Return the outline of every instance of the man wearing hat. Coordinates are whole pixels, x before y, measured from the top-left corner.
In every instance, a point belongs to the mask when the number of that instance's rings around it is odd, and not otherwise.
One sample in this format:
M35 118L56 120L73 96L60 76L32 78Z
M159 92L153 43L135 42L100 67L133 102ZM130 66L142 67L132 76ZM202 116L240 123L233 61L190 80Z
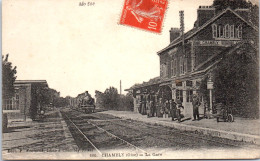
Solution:
M194 93L192 102L193 108L193 118L195 118L191 121L195 121L196 119L199 120L200 119L199 116L199 110L200 102L198 96L195 94Z
M174 100L173 98L171 101L170 99L170 111L172 119L172 121L175 121L175 118L177 118L176 113L176 105L177 105Z
M163 105L162 98L159 98L159 101L157 111L157 117L162 117L163 115Z

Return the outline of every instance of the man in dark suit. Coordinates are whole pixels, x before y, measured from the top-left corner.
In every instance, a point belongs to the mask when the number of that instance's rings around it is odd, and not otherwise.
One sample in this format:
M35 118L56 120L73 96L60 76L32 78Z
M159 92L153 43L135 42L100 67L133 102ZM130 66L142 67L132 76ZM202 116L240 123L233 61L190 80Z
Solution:
M198 96L195 94L194 93L192 102L193 108L193 118L195 118L191 121L195 121L196 119L199 120L200 119L199 116L199 110L200 102Z
M171 100L170 101L170 112L172 119L172 121L175 121L176 115L176 107L177 109L176 105L177 105L174 101L174 99L173 99Z

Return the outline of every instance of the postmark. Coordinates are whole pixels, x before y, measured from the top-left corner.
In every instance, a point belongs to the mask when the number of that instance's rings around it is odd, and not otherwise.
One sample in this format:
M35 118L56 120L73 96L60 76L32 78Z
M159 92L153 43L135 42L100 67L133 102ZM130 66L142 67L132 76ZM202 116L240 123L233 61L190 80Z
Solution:
M122 12L120 20L120 24L134 27L142 29L153 32L160 33L162 28L162 25L166 9L167 9L168 1L166 0L125 0L124 6Z

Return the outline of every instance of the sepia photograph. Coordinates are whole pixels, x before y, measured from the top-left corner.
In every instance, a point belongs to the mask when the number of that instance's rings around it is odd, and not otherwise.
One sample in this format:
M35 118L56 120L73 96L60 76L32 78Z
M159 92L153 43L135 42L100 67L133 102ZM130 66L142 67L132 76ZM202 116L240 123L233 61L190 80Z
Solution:
M2 96L1 100L2 114L2 160L128 160L147 159L151 160L174 159L260 159L259 78L259 0L65 0L61 1L55 0L2 0Z

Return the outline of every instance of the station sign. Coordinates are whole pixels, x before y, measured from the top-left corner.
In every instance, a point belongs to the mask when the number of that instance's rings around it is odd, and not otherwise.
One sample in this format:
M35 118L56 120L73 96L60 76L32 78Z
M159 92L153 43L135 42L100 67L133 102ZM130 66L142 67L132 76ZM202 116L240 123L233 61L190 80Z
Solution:
M194 44L196 46L225 46L225 47L234 45L242 41L236 41L232 40L234 41L228 40L197 40L199 41L195 41Z
M214 89L213 84L213 82L212 81L208 81L207 84L207 89Z

